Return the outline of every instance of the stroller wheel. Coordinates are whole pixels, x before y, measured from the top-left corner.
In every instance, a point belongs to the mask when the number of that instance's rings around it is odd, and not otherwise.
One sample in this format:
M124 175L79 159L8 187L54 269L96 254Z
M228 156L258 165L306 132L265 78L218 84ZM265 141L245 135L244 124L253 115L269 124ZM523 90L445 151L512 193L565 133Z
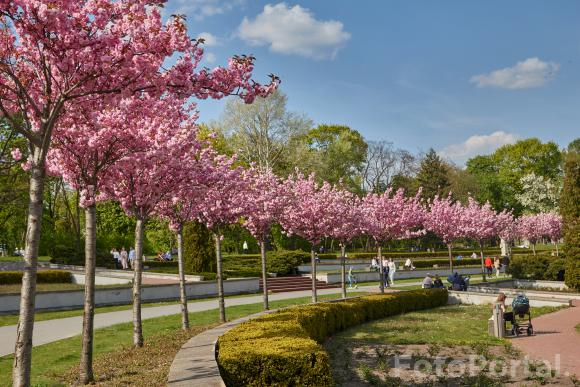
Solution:
M527 329L527 335L530 336L533 334L533 329L530 325Z

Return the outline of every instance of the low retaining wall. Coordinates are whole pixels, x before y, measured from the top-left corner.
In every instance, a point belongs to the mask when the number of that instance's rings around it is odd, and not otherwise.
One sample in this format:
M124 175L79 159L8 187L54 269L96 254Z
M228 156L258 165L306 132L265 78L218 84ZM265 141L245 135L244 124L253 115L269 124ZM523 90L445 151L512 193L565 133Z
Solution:
M4 262L0 262L0 271L21 271L23 270L25 265L23 261L6 261Z
M464 304L481 305L494 303L497 297L497 294L489 293L482 293L469 291L465 292L455 291L449 291L448 304ZM528 294L531 307L552 306L556 307L561 306L570 306L572 301L570 298L542 297ZM513 300L513 296L518 292L505 292L507 297L506 300L506 304L510 305Z
M443 280L450 274L450 270L447 267L442 269L417 270L401 271L399 270L395 272L395 284L397 280L417 278L418 279L423 279L428 274L441 276ZM375 271L367 271L363 272L353 272L354 275L359 283L364 282L375 281L377 282L381 279L379 273ZM317 279L328 283L341 283L341 273L317 273ZM453 270L463 275L472 275L481 273L481 267L472 267L470 268L457 268Z
M84 306L84 290L74 291L54 291L37 293L35 305L36 310L53 310L77 308ZM132 288L125 287L121 288L95 289L95 306L130 304L132 300ZM179 287L176 283L171 285L143 285L141 297L143 302L149 302L173 300L179 300ZM248 293L256 293L259 289L259 278L246 278L244 279L229 279L224 281L224 294L229 295ZM203 298L217 295L217 281L200 281L186 284L188 299ZM20 303L20 294L0 295L0 314L6 314L18 312Z
M133 278L128 278L107 276L95 275L95 285L117 285L130 284L132 279ZM85 278L86 278L85 274L71 273L72 277L72 283L79 284L85 284Z

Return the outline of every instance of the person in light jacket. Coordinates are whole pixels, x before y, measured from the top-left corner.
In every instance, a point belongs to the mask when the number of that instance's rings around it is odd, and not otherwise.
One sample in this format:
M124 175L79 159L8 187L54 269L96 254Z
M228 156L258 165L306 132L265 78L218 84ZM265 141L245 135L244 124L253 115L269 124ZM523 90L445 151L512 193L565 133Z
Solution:
M390 258L388 262L389 272L389 279L392 287L393 284L394 286L394 278L396 270L396 266L395 262L391 259Z

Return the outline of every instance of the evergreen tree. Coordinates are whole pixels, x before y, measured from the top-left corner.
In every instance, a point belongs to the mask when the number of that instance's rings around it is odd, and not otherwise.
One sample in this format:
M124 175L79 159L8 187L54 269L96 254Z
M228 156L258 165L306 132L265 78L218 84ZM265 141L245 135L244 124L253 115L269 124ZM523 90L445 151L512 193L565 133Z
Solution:
M576 289L580 289L580 153L570 149L564 167L565 175L560 204L560 212L563 218L564 252L567 258L566 273L565 279L568 286Z
M183 232L183 251L185 268L186 272L192 272L196 273L203 272L216 272L215 262L216 264L214 245L212 235L205 225L201 225L198 221L185 224Z
M431 147L421 163L417 179L419 186L423 188L422 195L425 198L432 198L437 195L444 196L448 194L451 185L448 176L448 168L445 162L439 157L435 151Z

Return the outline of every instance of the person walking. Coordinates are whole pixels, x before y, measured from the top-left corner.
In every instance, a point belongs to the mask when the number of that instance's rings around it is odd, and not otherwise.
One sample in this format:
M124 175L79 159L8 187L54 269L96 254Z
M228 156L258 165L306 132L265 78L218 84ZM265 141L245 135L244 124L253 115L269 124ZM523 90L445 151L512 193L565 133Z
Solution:
M389 264L388 260L384 259L383 259L382 263L383 267L383 285L385 288L390 286L389 283Z
M486 271L488 275L491 275L493 271L493 262L489 256L488 255L485 259L484 264Z
M394 278L396 270L396 263L390 258L388 262L389 274L389 278L391 285L394 285Z
M127 270L128 268L128 256L127 252L123 246L120 253L120 255L122 268L123 270Z
M134 263L136 255L134 248L132 247L129 252L128 257L131 268L132 269L134 269Z
M499 257L495 256L497 257L494 257L494 267L496 271L496 277L498 278L500 277L501 263Z
M116 248L114 248L111 250L111 254L112 254L116 270L122 267L121 264L121 259L120 254Z
M243 244L242 249L243 247L243 254L247 254L248 252L248 247L249 249L247 241L244 241Z

